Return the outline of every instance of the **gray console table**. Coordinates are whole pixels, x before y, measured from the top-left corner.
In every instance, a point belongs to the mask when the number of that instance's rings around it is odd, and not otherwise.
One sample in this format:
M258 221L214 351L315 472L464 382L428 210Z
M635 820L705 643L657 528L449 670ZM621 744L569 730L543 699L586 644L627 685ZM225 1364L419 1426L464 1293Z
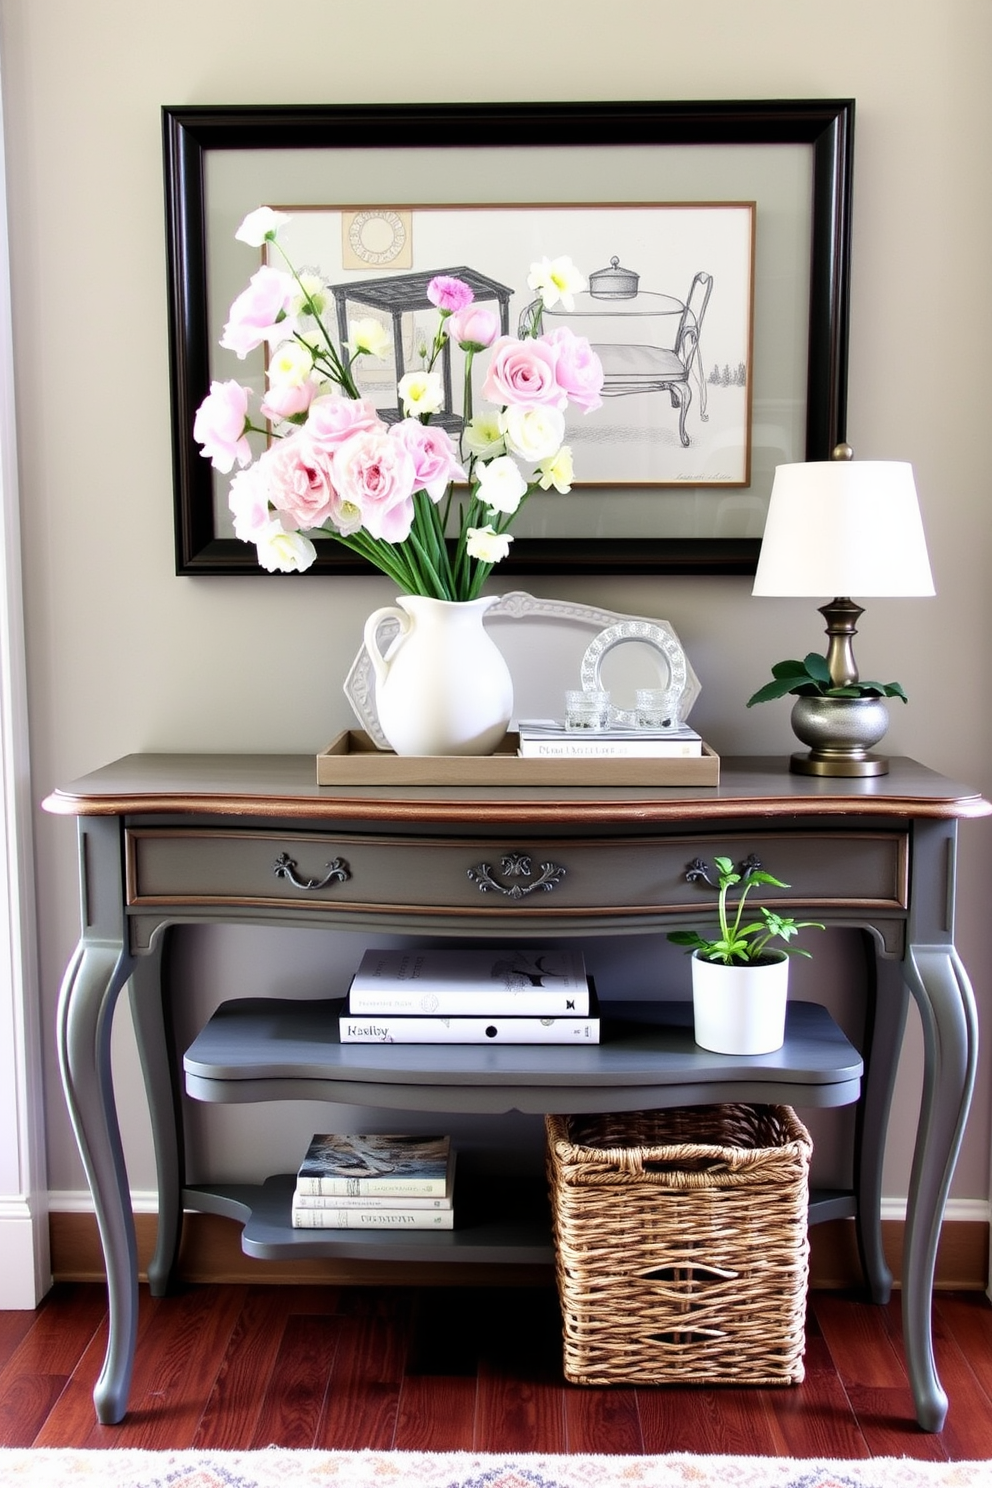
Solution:
M327 1006L260 999L224 1004L186 1053L185 1078L192 1098L231 1102L310 1097L406 1111L601 1111L739 1099L825 1107L859 1101L853 1189L813 1197L810 1219L853 1216L872 1299L886 1301L893 1283L882 1253L879 1208L885 1132L909 996L917 1001L924 1030L925 1072L907 1218L903 1284L905 1346L919 1424L939 1431L948 1408L931 1353L931 1292L940 1223L973 1086L977 1036L973 994L952 942L956 821L992 812L980 795L907 760L894 760L889 776L859 781L795 776L779 758L725 759L720 786L664 789L549 787L318 787L312 756L131 755L51 794L45 809L78 818L83 933L62 984L58 1036L65 1094L93 1195L107 1269L110 1327L105 1363L93 1395L99 1420L116 1423L126 1411L136 1338L137 1272L135 1237L112 1083L109 1038L116 997L128 985L156 1145L159 1191L158 1243L148 1274L153 1292L163 1294L175 1263L184 1206L231 1215L243 1223L245 1252L258 1255L357 1255L454 1262L546 1259L550 1243L538 1215L506 1211L497 1222L470 1200L467 1223L449 1235L292 1231L288 1174L258 1186L186 1185L175 1064L169 1048L161 953L169 926L206 920L496 938L643 933L698 922L702 895L685 873L694 858L754 856L791 886L778 900L825 922L862 929L868 969L864 1048L854 1050L822 1008L795 1003L783 1051L745 1061L704 1053L691 1042L687 1010L669 1005L611 1005L608 1038L600 1047L338 1046Z

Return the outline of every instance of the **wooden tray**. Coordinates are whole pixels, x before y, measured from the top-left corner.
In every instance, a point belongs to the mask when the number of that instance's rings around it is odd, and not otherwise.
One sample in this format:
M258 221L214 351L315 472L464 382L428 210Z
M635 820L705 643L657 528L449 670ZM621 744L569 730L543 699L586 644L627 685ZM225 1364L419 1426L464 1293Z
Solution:
M663 758L522 758L517 754L518 736L509 732L493 755L482 756L401 756L379 749L365 731L349 730L341 732L316 758L317 785L513 786L518 785L626 786L648 787L718 785L720 776L720 759L705 742L702 756Z

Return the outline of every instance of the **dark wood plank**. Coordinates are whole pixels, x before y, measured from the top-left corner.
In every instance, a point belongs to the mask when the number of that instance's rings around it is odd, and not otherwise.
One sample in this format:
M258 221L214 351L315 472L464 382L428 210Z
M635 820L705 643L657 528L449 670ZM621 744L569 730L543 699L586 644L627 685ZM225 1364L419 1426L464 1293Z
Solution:
M9 1355L0 1376L0 1447L33 1446L45 1432L47 1423L91 1348L101 1359L105 1350L106 1303L102 1288L70 1286L56 1288L31 1317L31 1324ZM89 1385L88 1424L93 1424L92 1388L97 1376L95 1372Z
M21 1342L27 1333L34 1325L39 1312L25 1309L16 1311L0 1311L0 1371L6 1366L11 1355Z
M944 1427L937 1439L950 1460L964 1460L980 1458L986 1455L984 1448L988 1442L990 1402L957 1341L948 1329L944 1315L934 1307L933 1314L933 1353L938 1376L949 1400L948 1412ZM901 1297L897 1296L884 1309L887 1322L900 1347L902 1343Z
M143 1345L137 1351L129 1410L123 1422L113 1428L96 1427L96 1435L83 1446L105 1445L107 1431L113 1432L113 1446L157 1450L189 1448L194 1441L203 1411L224 1361L230 1340L246 1299L247 1287L211 1285L191 1288L180 1295L148 1300Z
M804 1359L805 1379L797 1386L768 1390L767 1405L789 1454L798 1458L830 1458L851 1459L866 1458L871 1455L843 1386L838 1377L826 1344L815 1325L807 1327L807 1339Z
M370 1310L336 1319L337 1351L314 1445L324 1449L349 1450L371 1449L390 1450L393 1446L407 1344L407 1329L402 1316L382 1317Z
M637 1392L633 1389L566 1386L563 1393L566 1441L566 1450L573 1454L593 1454L605 1452L640 1456L645 1450L641 1426Z
M936 1365L952 1402L945 1432L933 1436L918 1428L902 1350L899 1297L883 1309L843 1294L815 1292L810 1297L805 1382L799 1386L761 1389L728 1387L584 1388L563 1383L558 1300L549 1288L432 1288L304 1286L203 1287L159 1301L140 1288L137 1361L131 1411L121 1427L97 1426L91 1396L105 1353L106 1301L102 1285L57 1287L34 1314L0 1314L0 1439L5 1446L247 1448L273 1441L343 1450L376 1449L643 1453L685 1452L861 1458L865 1456L992 1460L992 1307L981 1294L938 1294L934 1304Z
M405 1376L400 1390L393 1446L394 1450L415 1451L462 1451L483 1450L475 1440L477 1382L475 1378L463 1375L453 1377L420 1374Z
M846 1294L812 1293L810 1307L818 1328L826 1342L836 1371L845 1385L870 1385L876 1388L895 1389L909 1386L905 1362L894 1342L882 1309Z
M258 1286L250 1288L230 1336L227 1349L205 1403L191 1446L200 1449L233 1450L244 1449L252 1438L256 1421L272 1377L282 1338L284 1322L295 1288Z
M476 1436L478 1443L498 1439L502 1450L524 1453L562 1453L568 1450L565 1424L560 1311L555 1290L493 1289L479 1296L473 1322L479 1355Z
M894 1337L885 1309L846 1295L813 1293L812 1306L830 1356L871 1456L906 1456L921 1460L946 1460L946 1453L939 1439L919 1429L915 1415L915 1406L900 1342Z
M286 1448L312 1448L315 1442L320 1423L337 1345L336 1319L332 1317L291 1315L287 1320L269 1388L266 1392L251 1444L255 1449L273 1445Z
M935 1319L956 1341L981 1387L992 1403L992 1305L984 1295L977 1293L937 1293L935 1300ZM988 1415L992 1418L992 1404Z
M645 1452L649 1454L681 1453L773 1456L788 1455L784 1438L768 1402L769 1389L728 1386L670 1386L642 1387L637 1388L638 1407Z

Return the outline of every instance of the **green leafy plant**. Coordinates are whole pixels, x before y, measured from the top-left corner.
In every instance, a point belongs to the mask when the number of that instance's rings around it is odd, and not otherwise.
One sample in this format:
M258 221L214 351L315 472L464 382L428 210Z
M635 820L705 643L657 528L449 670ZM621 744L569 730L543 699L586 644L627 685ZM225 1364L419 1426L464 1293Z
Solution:
M719 928L719 936L706 938L694 930L668 933L667 939L692 951L699 951L705 960L730 965L748 965L758 962L766 955L769 942L777 938L786 944L775 948L790 954L810 957L810 951L787 944L804 928L826 928L818 922L797 922L760 905L755 912L761 917L744 923L747 898L752 889L760 884L783 888L790 886L755 866L739 871L728 857L715 857L714 862L718 875L717 915ZM743 885L735 906L729 903L730 889Z
M843 686L833 686L826 657L811 651L802 660L788 659L772 665L773 681L760 688L747 702L747 707L790 694L805 697L849 698L870 697L899 697L905 704L907 697L899 682L884 683L858 680Z

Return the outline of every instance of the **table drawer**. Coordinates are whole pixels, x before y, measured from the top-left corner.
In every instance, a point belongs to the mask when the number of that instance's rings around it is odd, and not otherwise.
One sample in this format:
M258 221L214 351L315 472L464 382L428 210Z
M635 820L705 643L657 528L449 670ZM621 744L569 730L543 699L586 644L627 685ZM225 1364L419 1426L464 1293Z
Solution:
M752 856L790 888L762 891L762 903L902 910L907 904L908 837L904 834L864 832L729 833L575 838L437 838L215 828L146 828L126 831L127 903L132 910L185 906L190 908L243 907L346 908L371 914L396 912L483 916L540 911L542 918L677 912L712 906L715 894L704 883L687 881L686 872L697 858L711 866L715 854L741 862Z

